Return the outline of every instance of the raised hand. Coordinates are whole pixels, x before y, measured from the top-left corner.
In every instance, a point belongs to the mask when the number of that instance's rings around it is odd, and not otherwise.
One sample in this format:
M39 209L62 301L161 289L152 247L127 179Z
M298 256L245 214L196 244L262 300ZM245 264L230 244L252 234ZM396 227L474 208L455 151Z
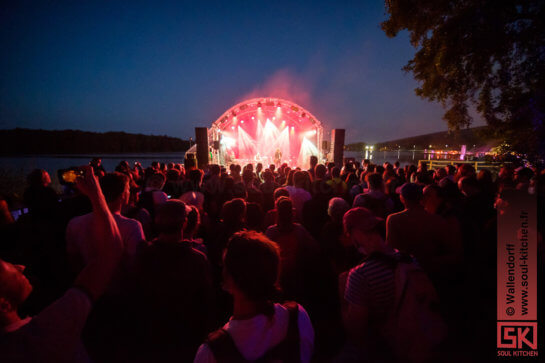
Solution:
M98 179L94 174L93 168L90 166L86 165L79 168L83 171L83 176L77 178L75 183L77 188L85 195L92 200L98 197L101 193L100 185Z

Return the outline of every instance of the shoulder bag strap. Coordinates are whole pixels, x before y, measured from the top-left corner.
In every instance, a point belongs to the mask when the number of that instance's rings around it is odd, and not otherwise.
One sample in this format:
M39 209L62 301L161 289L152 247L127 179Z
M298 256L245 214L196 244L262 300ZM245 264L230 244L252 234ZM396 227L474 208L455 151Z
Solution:
M246 362L245 358L241 354L236 347L232 338L229 334L225 329L222 328L209 334L208 338L206 339L205 344L209 347L213 354L217 362L221 363L225 363Z

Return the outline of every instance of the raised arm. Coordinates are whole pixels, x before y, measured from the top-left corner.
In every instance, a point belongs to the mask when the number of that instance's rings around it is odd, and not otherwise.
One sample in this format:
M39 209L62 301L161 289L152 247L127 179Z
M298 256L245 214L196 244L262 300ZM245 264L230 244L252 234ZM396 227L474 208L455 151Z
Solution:
M81 332L85 324L93 302L105 291L118 264L122 253L122 241L115 221L108 208L100 187L91 167L85 167L84 176L77 181L78 188L91 199L93 207L92 236L89 248L91 252L91 257L88 263L77 277L74 288L69 289L63 296L48 306L15 334L0 339L0 361L25 361L58 362L78 361L84 351L80 340Z
M88 293L93 301L101 295L108 285L121 257L123 249L122 240L116 223L110 211L103 195L98 180L90 166L82 167L84 173L83 177L77 179L76 184L79 190L89 198L92 204L93 209L92 234L90 250L92 254L89 262L77 277L75 285Z

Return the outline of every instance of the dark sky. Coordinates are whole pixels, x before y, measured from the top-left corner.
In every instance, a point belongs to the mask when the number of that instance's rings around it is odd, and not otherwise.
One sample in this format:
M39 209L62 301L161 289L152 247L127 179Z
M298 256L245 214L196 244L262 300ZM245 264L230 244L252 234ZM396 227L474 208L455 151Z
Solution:
M191 137L195 126L208 126L230 106L251 96L274 96L288 98L306 108L325 124L325 128L346 127L348 141L376 142L446 129L440 106L420 99L414 95L415 80L400 69L414 54L406 33L389 40L379 28L386 15L383 1L201 1L44 1L29 2L21 0L0 9L0 128L79 129L93 131L121 131L151 134L164 134L185 138Z

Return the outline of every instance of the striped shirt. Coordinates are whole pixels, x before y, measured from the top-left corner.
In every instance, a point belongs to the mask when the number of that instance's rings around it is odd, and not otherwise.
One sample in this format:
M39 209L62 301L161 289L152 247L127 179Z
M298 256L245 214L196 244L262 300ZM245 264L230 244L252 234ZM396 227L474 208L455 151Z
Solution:
M351 304L359 306L365 306L373 313L381 315L390 311L394 305L395 299L395 265L388 261L389 257L373 254L361 264L355 267L350 271L345 292L345 300ZM395 252L394 256L399 257L399 252Z

